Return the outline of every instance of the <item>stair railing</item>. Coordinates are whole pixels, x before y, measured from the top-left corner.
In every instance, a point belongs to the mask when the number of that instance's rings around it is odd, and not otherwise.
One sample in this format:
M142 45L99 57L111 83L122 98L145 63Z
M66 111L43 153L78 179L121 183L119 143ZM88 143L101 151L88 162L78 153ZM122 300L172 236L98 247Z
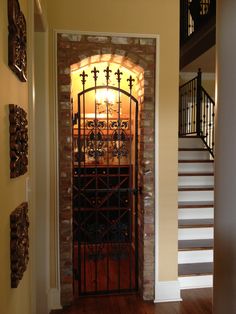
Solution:
M180 0L180 38L181 44L184 44L192 34L201 28L210 18L216 14L216 0Z
M215 116L215 102L209 95L202 86L201 82L202 78L201 70L199 68L198 74L196 77L181 86L179 90L179 136L197 136L201 138L205 144L210 153L214 158L214 145L215 147L214 138Z

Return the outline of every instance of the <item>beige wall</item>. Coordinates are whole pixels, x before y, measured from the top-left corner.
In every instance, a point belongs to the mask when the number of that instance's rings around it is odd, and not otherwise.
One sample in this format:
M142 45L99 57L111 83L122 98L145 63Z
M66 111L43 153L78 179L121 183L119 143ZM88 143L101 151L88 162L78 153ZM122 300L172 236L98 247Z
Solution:
M65 0L51 0L47 2L48 12L48 18L50 30L50 53L51 75L50 80L51 84L50 88L51 94L51 106L53 106L53 93L56 83L53 74L53 38L52 29L97 32L109 32L160 35L159 58L160 61L158 69L159 73L159 86L157 90L159 101L159 119L158 123L159 129L159 136L158 141L159 151L158 162L159 174L158 178L159 188L159 192L156 196L159 210L159 217L160 227L157 226L158 232L159 242L157 246L159 251L159 280L168 281L177 279L177 146L178 96L179 50L179 1L175 0L168 1L158 0L129 0L111 1L105 0L97 1L93 0L89 1L73 0L69 2ZM53 127L55 120L53 108L51 108L51 126ZM52 274L51 280L52 286L55 281L55 274ZM52 199L51 207L55 209L55 205ZM50 191L55 192L53 184ZM55 174L52 170L51 177L55 177ZM51 145L56 139L51 138ZM53 150L51 155L53 160L54 153Z
M215 79L209 80L206 79L202 81L202 85L207 92L211 97L214 101L215 99Z
M35 152L36 157L35 158L36 167L35 171L36 179L36 185L37 189L35 194L36 210L35 218L36 222L35 227L36 245L35 243L36 255L36 288L36 293L37 297L36 304L37 314L46 314L48 305L47 302L47 295L49 290L50 282L49 268L50 258L49 242L50 206L49 195L50 197L49 154L49 111L48 107L47 70L47 33L37 32L35 35L35 60L38 60L35 64L35 139L36 143Z
M0 239L0 263L1 267L0 276L0 312L6 314L31 314L30 305L30 285L29 266L24 276L17 289L11 289L10 284L10 235L9 216L12 211L25 200L25 185L27 174L15 179L10 179L9 162L9 133L8 110L8 104L13 103L21 106L28 112L28 83L21 83L8 67L8 31L7 4L7 0L0 0L0 84L1 88L0 97L0 145L1 149L0 158L0 210L1 216ZM27 0L20 0L21 10L27 15Z
M47 6L46 0L33 0L34 4L34 28L35 32L43 32L46 30L47 26L47 14L46 10Z

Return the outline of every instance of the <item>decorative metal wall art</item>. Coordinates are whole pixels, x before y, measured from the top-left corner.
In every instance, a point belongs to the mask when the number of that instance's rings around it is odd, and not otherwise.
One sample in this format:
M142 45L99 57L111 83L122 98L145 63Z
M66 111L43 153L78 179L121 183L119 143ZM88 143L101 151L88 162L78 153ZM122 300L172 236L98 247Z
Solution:
M21 12L20 7L18 0L8 0L8 20L9 24L8 29L9 27L8 44L8 64L14 73L18 76L19 80L23 82L27 81L27 51L26 47L27 43L26 30L26 21L23 13Z
M26 270L29 259L29 241L28 230L29 226L28 211L28 203L24 202L13 211L10 216L10 223L11 235L10 240L11 268L11 287L16 289L18 285L23 276L23 275Z
M9 120L10 124L9 128L10 136L10 178L14 178L24 174L27 172L28 158L28 128L27 113L20 107L16 105L10 104L9 107Z

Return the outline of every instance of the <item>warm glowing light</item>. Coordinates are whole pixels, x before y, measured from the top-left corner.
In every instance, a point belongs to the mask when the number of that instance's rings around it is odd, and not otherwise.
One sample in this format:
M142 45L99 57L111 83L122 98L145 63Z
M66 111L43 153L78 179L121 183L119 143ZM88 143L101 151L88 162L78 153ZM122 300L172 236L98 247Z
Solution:
M106 103L110 104L114 104L116 99L116 95L115 94L112 90L105 89L103 90L98 90L96 93L96 102L99 104Z
M121 112L121 106L118 104L121 104L121 102L118 103L117 99L116 101L116 94L113 90L109 89L104 89L100 90L97 90L96 93L96 102L97 106L98 114L102 114L104 113L108 114L112 116L115 113Z
M103 119L107 118L107 115L104 113L100 113L102 114L97 113L96 116L97 119ZM95 113L86 113L85 116L85 118L95 119ZM80 116L84 117L83 115Z

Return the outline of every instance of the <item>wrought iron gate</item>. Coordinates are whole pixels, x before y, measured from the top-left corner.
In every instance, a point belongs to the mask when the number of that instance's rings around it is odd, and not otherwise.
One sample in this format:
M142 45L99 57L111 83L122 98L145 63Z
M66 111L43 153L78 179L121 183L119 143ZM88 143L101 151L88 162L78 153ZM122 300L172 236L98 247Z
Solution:
M95 85L86 89L86 82L89 76L84 71L81 75L83 89L78 95L78 112L74 116L74 185L73 198L74 250L74 270L75 274L74 287L75 291L78 295L123 293L137 290L138 285L137 244L137 193L138 153L137 147L138 133L138 101L132 95L132 91L134 79L130 76L127 83L129 92L121 88L122 73L119 69L114 74L117 86L109 86L111 71L109 67L104 70L105 74L106 84L102 86L97 86L99 72L95 67L92 72Z

